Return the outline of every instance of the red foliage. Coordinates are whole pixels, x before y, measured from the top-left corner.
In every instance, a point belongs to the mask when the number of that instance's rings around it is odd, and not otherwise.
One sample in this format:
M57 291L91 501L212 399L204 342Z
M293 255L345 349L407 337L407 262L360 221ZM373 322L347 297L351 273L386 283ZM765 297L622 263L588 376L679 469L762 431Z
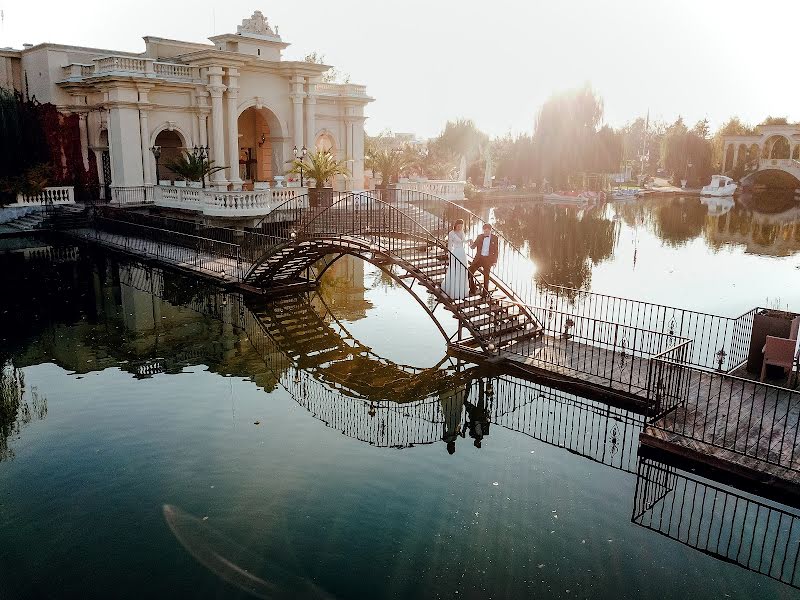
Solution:
M49 103L37 105L39 118L49 151L52 171L52 185L70 185L75 186L77 192L87 192L96 188L98 181L96 162L90 154L88 162L89 169L85 169L81 149L79 118L78 114L68 114L60 113L55 105Z

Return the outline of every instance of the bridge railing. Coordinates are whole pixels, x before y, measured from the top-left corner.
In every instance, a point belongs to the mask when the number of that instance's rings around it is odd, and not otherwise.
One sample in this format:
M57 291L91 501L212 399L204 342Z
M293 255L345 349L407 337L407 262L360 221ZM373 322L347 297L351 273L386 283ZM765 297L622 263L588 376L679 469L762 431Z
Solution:
M736 317L729 317L593 292L560 286L537 284L534 291L536 306L545 306L550 310L603 320L648 330L657 331L692 340L692 352L687 358L688 363L706 369L722 370L726 372L734 370L747 360L754 315L760 309L754 308Z
M239 246L235 244L135 223L113 219L97 215L93 220L94 230L89 234L89 238L103 245L148 258L155 258L179 267L192 268L219 277L241 280L244 273Z

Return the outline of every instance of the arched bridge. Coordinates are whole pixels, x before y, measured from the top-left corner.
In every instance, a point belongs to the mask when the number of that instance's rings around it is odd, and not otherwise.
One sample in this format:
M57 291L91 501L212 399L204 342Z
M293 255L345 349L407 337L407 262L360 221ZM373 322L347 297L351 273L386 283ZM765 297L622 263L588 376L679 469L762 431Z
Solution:
M475 237L485 223L468 210L437 197L403 190L385 190L380 192L346 193L330 197L327 206L313 206L308 197L298 197L275 209L247 234L253 237L248 248L252 263L243 278L246 283L264 289L306 281L316 281L334 261L346 255L352 255L379 267L413 295L450 343L457 336L460 343L487 351L493 351L512 342L539 335L543 329L523 300L520 284L530 286L530 262L502 237L498 236L498 264L491 269L489 290L470 293L464 298L452 298L442 287L449 263L455 265L454 272L469 280L466 269L447 249L446 235L457 219L463 219L468 236ZM447 313L458 320L457 332L451 335L443 318ZM431 309L425 294L432 296L435 302ZM474 279L472 283L480 290L480 282Z

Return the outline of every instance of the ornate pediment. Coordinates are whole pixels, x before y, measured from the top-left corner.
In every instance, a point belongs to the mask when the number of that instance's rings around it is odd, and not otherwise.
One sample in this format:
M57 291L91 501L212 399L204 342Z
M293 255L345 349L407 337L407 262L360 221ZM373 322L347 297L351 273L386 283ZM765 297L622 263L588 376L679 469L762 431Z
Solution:
M281 39L276 30L273 30L270 26L267 19L260 10L256 10L250 18L243 19L241 25L237 27L237 33L241 35L246 35L269 38L274 38Z

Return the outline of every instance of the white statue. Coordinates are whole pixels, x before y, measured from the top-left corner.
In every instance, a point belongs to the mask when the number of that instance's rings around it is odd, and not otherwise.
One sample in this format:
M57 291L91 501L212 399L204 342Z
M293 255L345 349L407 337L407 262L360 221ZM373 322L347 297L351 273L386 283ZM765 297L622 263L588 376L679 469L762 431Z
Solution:
M263 36L270 36L277 37L277 33L270 27L267 19L260 10L256 10L250 18L243 19L241 25L237 27L237 34L253 34Z

